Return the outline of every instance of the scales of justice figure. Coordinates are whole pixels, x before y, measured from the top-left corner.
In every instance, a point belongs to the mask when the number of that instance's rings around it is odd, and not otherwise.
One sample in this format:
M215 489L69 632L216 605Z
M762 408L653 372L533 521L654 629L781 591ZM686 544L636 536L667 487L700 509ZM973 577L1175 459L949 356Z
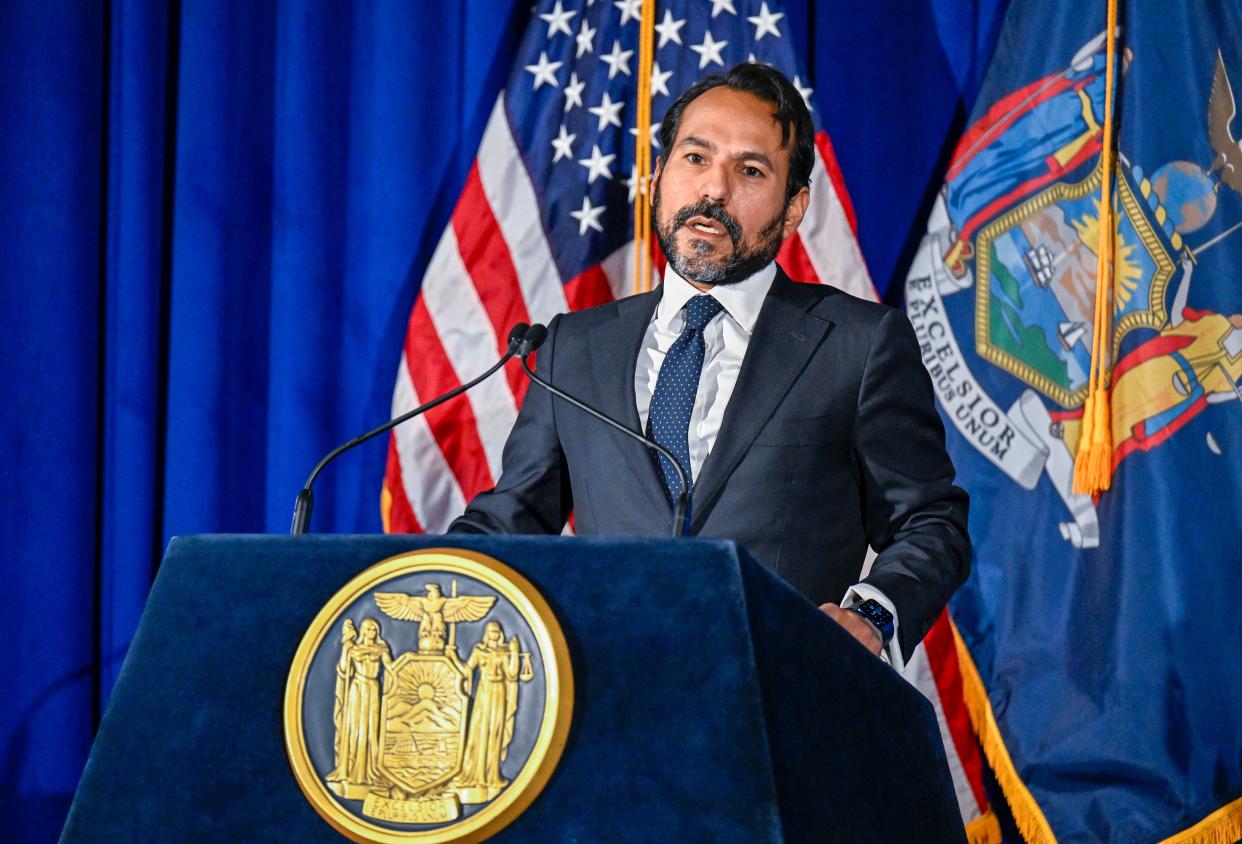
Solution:
M455 580L449 597L434 583L426 585L424 595L376 592L374 599L381 612L398 621L418 622L418 651L403 653L395 659L376 619L365 617L357 627L352 619L343 620L333 711L335 768L326 778L328 787L340 797L365 800L364 813L377 797L425 803L445 800L443 812L456 818L460 804L489 803L509 784L500 771L515 732L519 684L534 679L529 653L523 653L517 635L507 638L500 623L490 619L466 660L462 661L455 642L456 623L483 621L497 599L484 596L457 596Z

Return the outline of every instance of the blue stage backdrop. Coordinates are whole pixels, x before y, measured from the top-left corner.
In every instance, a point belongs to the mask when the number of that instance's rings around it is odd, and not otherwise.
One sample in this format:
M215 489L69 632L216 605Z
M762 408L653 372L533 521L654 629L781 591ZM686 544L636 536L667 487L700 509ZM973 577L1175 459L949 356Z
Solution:
M0 614L14 638L0 683L0 827L11 841L56 837L164 545L175 533L286 531L295 492L318 455L387 415L406 319L424 268L468 172L487 116L531 11L527 0L329 4L305 2L12 0L0 6L0 311L6 330L0 349L0 538L4 543ZM947 162L991 55L1005 0L931 0L903 3L900 15L867 0L795 1L783 4L857 211L860 242L879 290L896 298ZM318 488L318 530L378 531L383 440L327 470Z

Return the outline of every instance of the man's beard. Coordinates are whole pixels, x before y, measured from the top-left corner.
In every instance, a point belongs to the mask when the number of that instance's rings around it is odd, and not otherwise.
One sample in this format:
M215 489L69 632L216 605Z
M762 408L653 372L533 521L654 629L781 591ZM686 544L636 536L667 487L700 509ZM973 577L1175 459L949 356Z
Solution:
M652 211L657 239L670 264L679 275L689 281L715 286L731 285L744 280L765 267L775 259L781 244L781 231L789 203L766 225L760 230L753 248L745 248L741 243L743 232L740 225L721 205L703 200L681 208L670 222L667 230L660 224L661 190L657 183L653 199ZM677 247L676 233L694 216L701 216L721 223L730 239L733 247L732 253L727 260L714 260L710 257L711 247L705 239L692 239L685 253Z

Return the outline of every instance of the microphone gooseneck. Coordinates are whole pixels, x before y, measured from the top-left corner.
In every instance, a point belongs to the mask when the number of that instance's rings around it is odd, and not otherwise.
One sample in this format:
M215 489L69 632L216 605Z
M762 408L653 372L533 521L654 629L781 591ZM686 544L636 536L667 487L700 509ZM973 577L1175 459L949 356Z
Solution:
M536 323L530 327L520 344L519 353L522 369L532 381L566 402L652 449L667 459L676 471L681 482L681 489L674 504L673 538L682 538L685 534L687 513L689 508L689 480L685 471L676 458L667 448L574 397L537 375L529 365L528 356L537 350L547 338L547 327Z
M290 532L292 536L308 533L313 505L312 486L320 472L333 460L341 454L467 391L492 375L511 359L519 354L530 328L526 323L518 323L511 330L507 339L507 351L493 366L472 380L453 389L338 446L322 458L315 466L297 497Z

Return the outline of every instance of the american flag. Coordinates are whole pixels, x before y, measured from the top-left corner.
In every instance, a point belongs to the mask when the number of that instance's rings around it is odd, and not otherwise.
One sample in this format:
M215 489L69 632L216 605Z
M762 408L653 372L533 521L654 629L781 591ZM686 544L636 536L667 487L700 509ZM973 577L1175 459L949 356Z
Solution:
M505 348L509 330L516 322L547 323L555 314L601 304L632 292L634 275L633 206L639 183L635 170L639 40L643 0L542 0L537 4L505 87L494 104L475 162L423 278L409 321L391 406L394 417L488 369ZM385 529L391 532L442 532L475 494L493 486L501 471L501 452L527 387L524 375L512 364L503 377L489 379L465 395L397 428L390 439L382 498ZM651 144L659 154L658 121L679 94L699 78L745 61L767 62L785 73L810 103L812 93L777 0L682 0L657 3L651 76ZM861 297L878 299L856 240L854 216L828 135L818 130L809 207L797 235L783 244L778 260L791 277L810 283L828 283ZM973 784L964 775L949 719L941 718L942 729L958 785L964 821L973 821L987 809L977 769ZM938 707L940 693L929 672L917 670L910 676ZM657 246L652 265L653 285L664 267ZM975 747L962 711L963 746Z

